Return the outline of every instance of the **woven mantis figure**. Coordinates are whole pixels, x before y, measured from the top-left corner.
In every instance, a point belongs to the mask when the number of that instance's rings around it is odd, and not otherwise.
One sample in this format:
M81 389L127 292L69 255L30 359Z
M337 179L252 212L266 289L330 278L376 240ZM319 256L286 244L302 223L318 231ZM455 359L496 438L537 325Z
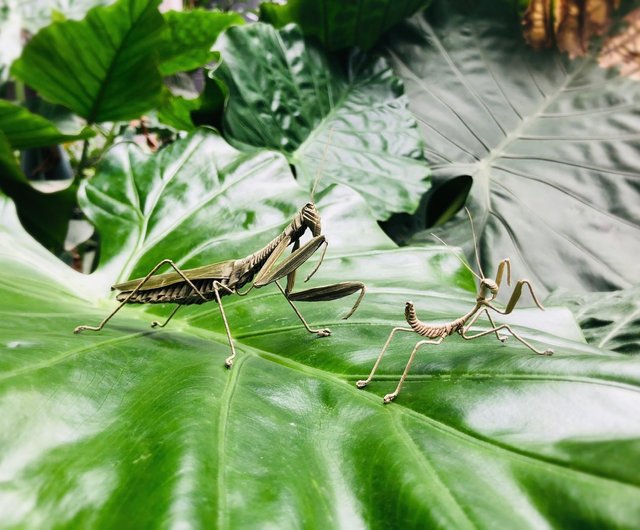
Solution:
M327 246L326 238L321 233L321 219L314 203L307 203L294 217L290 224L276 237L260 250L241 259L232 259L192 269L182 270L170 259L161 260L146 276L115 285L111 288L120 291L116 297L121 304L97 326L82 325L75 328L74 334L85 330L100 331L111 318L126 304L154 304L173 303L177 306L164 323L153 322L152 327L164 327L182 306L203 303L215 300L219 307L232 354L224 361L227 368L232 366L236 351L222 303L221 298L228 295L244 296L253 288L260 288L274 283L291 306L307 331L322 337L330 335L329 328L311 329L295 305L293 301L326 301L341 298L360 291L359 297L344 319L348 318L355 312L365 293L365 285L359 282L344 282L310 289L294 293L296 270L304 263L322 246L322 251L319 262L306 278L305 282L311 278L321 265ZM175 272L154 275L162 266L169 264ZM308 229L313 237L301 247L300 240ZM276 262L291 244L293 252L280 263ZM286 287L282 287L278 280L287 276ZM250 287L241 293L240 288L251 283Z
M504 330L538 355L553 355L553 350L549 349L541 350L537 349L517 333L507 324L496 325L490 311L505 315L512 312L521 296L523 288L527 288L538 308L544 309L535 294L529 280L523 279L518 281L504 310L498 308L492 303L498 294L503 277L506 270L507 285L511 286L511 267L509 259L504 259L499 263L495 280L485 277L480 264L476 237L470 212L465 208L470 220L479 275L463 260L461 261L479 281L479 288L476 299L476 303L470 311L461 317L442 325L431 325L418 319L413 302L406 302L405 309L405 319L410 327L397 327L392 329L367 379L357 381L356 386L362 389L370 383L394 335L399 332L405 332L416 333L424 338L415 344L395 391L384 396L384 404L390 403L397 397L406 378L418 349L426 345L439 345L449 336L455 333L459 334L464 340L473 340L487 335L494 334L498 340L504 343L509 336L499 333ZM482 314L488 318L491 328L482 332L470 333L470 329ZM440 242L447 246L441 239L434 235Z

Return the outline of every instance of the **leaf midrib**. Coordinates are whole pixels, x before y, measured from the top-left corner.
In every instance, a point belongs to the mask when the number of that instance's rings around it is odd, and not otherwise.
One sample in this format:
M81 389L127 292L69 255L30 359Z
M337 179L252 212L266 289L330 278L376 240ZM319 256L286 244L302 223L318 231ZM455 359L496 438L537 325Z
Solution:
M110 62L97 94L96 95L92 106L87 117L87 122L91 124L95 123L96 118L110 80L114 74L115 65L120 55L125 48L130 35L140 22L147 14L149 8L155 9L154 2L150 0L145 8L136 19L132 20L130 25L120 42L120 46L116 49L111 61Z

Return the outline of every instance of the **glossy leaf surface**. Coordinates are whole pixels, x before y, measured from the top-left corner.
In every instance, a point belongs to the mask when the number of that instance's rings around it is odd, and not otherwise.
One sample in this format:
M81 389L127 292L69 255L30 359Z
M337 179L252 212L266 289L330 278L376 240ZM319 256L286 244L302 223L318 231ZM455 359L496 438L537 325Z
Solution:
M396 72L404 79L412 110L420 121L427 145L427 156L433 168L434 182L460 175L472 175L474 182L469 203L481 235L481 255L486 274L494 270L500 258L510 257L519 271L547 290L563 287L571 291L625 288L637 283L637 257L640 253L640 197L638 186L640 163L640 84L618 76L615 71L601 69L593 57L572 61L552 52L534 52L523 42L518 21L500 2L482 2L472 5L463 1L437 1L424 13L390 33L386 49ZM443 234L452 243L470 240L469 222L463 212L456 225ZM416 240L432 241L427 233Z
M380 35L419 9L428 5L431 0L395 0L391 3L387 0L360 0L348 2L337 0L327 0L320 2L313 0L289 0L284 5L270 2L265 2L260 5L260 18L279 28L293 22L301 26L306 35L315 35L330 51L354 47L369 49L375 44Z
M318 191L333 183L345 184L361 194L380 220L397 211L414 211L421 195L429 187L425 180L429 173L423 157L423 143L415 119L408 111L402 85L383 59L371 59L357 53L351 53L346 70L337 59L326 55L318 46L304 40L297 26L291 25L279 31L266 24L253 24L249 26L229 29L214 46L221 52L223 62L214 74L229 87L229 97L224 116L224 130L233 144L244 149L268 148L283 152L296 168L298 180L309 190L318 179Z
M144 271L161 257L174 257L184 267L244 255L273 237L307 198L287 171L286 159L275 153L239 154L211 132L199 131L150 158L125 145L113 149L83 194L83 206L100 229L104 252L99 270L87 278L65 267L22 232L8 203L0 207L0 344L0 527L153 527L168 526L238 528L454 527L459 528L633 526L640 516L638 389L640 370L634 359L585 344L567 309L517 310L511 321L529 340L556 348L555 357L537 357L513 341L504 346L491 337L467 343L454 336L437 348L420 352L399 401L384 407L381 396L393 388L416 337L399 338L381 364L381 375L368 390L357 390L353 382L368 372L391 327L401 324L404 301L412 298L424 319L448 320L463 313L474 302L469 276L443 248L395 248L377 227L359 195L338 186L318 195L318 206L330 244L327 257L311 284L358 279L370 287L360 310L346 323L335 317L350 301L299 305L310 322L333 327L333 336L321 339L306 334L277 290L270 286L241 298L223 299L239 351L237 363L230 372L222 366L229 349L215 304L186 309L163 331L147 328L154 316L137 307L126 308L99 334L72 335L71 331L78 323L97 323L115 304L100 297L109 282Z
M163 44L165 24L157 8L160 0L120 0L111 6L93 8L82 21L67 20L55 22L43 29L29 41L21 57L12 65L12 74L32 87L45 99L65 106L92 123L99 122L134 119L157 103L162 90L162 78L158 69L158 48Z

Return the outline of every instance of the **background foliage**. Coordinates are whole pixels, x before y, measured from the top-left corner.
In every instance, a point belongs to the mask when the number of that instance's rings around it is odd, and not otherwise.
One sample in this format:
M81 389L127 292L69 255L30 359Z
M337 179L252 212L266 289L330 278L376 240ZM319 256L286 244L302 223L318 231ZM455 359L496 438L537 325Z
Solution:
M531 49L522 35L522 8L515 2L334 2L289 1L286 5L262 4L259 11L221 11L202 1L181 12L160 10L158 1L138 0L53 2L42 0L0 5L0 177L0 345L0 528L79 527L400 527L633 527L640 518L640 450L637 280L640 85L597 63L603 40L608 55L632 3L623 3L610 22L598 30L600 41L573 32L565 2L554 2L565 22L556 45L580 57L572 61L560 51ZM307 335L278 291L270 287L223 300L239 353L231 372L222 367L229 348L216 304L182 309L166 329L150 330L150 321L168 315L170 307L127 307L99 334L72 335L77 324L96 324L114 305L108 286L143 274L165 257L186 268L251 254L276 235L311 196L313 191L330 245L313 285L350 280L365 281L369 290L359 311L348 321L339 320L352 301L300 305L309 322L333 328L329 339ZM503 345L490 336L469 343L452 337L436 348L421 350L398 401L384 407L381 396L393 389L416 337L397 338L367 391L353 385L366 375L392 327L402 324L404 301L413 300L423 321L447 322L467 312L474 304L474 279L454 255L427 234L432 230L473 259L469 223L460 207L470 208L479 234L481 263L487 274L506 256L512 258L515 279L529 276L540 293L548 293L545 311L523 307L503 319L536 345L555 349L554 357L537 357L515 340Z

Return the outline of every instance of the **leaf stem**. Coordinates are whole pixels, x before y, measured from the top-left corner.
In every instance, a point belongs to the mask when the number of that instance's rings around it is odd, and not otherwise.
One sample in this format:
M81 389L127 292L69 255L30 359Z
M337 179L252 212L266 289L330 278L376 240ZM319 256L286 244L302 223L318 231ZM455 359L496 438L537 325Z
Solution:
M77 168L77 176L81 178L83 175L83 171L86 165L88 156L89 144L89 140L85 139L83 142L83 146L81 158Z

